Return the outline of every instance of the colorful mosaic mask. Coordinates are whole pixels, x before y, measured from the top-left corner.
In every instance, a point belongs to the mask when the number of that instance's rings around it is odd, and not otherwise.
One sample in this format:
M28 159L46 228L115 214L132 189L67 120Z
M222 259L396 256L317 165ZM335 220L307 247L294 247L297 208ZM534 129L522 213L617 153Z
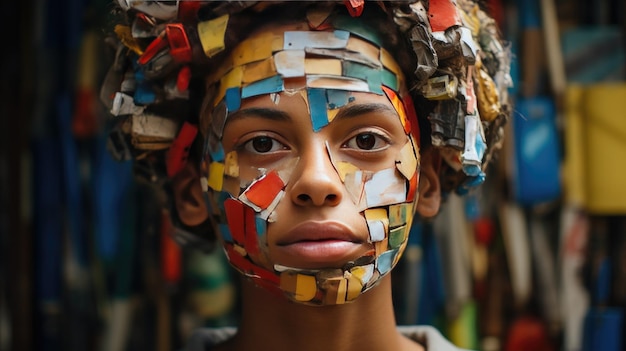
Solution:
M220 220L219 226L225 251L231 264L258 285L295 301L312 305L332 305L350 302L377 284L397 263L405 247L414 212L419 174L419 130L413 106L404 86L403 74L389 53L365 30L356 33L340 26L322 31L264 31L244 41L232 52L220 79L216 82L212 113L200 122L206 142L203 168L206 172L203 182L207 191L209 206ZM267 234L272 222L282 220L272 215L281 201L290 201L284 193L291 179L291 169L297 166L297 161L275 169L258 169L255 179L242 179L236 151L225 150L222 143L223 129L230 115L239 109L243 99L272 94L276 98L287 89L292 94L301 94L308 107L314 134L331 124L338 111L352 101L354 92L385 96L393 107L404 130L403 145L395 160L395 166L377 171L363 170L348 162L333 160L330 150L328 156L349 197L367 225L371 249L366 254L338 267L307 269L276 264L268 253Z

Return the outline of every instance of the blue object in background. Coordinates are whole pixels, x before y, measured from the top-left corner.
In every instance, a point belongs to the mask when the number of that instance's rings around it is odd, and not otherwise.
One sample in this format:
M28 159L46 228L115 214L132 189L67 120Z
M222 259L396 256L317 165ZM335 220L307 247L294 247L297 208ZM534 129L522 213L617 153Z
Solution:
M596 307L591 309L587 314L584 321L583 332L583 351L595 351L599 350L606 351L618 351L622 350L622 340L623 310L618 308L601 308Z
M556 113L553 101L546 97L536 97L532 98L520 98L516 103L516 110L513 115L515 155L515 174L513 178L514 195L516 200L523 205L532 205L553 200L559 197L561 193L561 188L559 168L560 164L560 153L559 140L556 127Z

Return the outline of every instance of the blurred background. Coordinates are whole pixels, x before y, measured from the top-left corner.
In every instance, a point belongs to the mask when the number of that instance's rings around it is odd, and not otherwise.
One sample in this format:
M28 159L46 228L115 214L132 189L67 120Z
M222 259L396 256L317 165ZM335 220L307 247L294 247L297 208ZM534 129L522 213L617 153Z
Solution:
M408 249L393 275L398 324L433 324L458 346L487 351L625 350L626 258L626 2L622 0L487 0L480 3L497 21L512 50L514 86L509 94L514 105L504 151L489 170L488 181L481 189L461 198L450 193L440 214L434 222L415 224ZM170 237L171 224L147 187L133 181L131 164L114 162L105 149L108 114L99 103L98 90L113 56L102 42L110 27L112 4L108 0L26 0L1 2L0 9L4 48L1 58L0 189L0 350L179 350L192 329L203 326L237 325L237 281L219 250L210 254L177 247Z

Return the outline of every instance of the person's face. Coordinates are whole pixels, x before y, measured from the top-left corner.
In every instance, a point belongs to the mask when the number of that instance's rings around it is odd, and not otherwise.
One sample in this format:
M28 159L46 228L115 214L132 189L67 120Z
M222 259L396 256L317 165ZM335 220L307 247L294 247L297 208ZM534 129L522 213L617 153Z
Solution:
M414 209L419 171L419 153L416 121L409 120L397 93L386 87L375 92L342 90L331 82L313 89L307 85L307 79L294 79L284 84L293 84L285 91L263 93L241 99L236 111L228 111L219 143L209 139L209 149L223 151L224 160L217 160L214 153L208 152L205 164L210 204L219 210L221 237L227 255L232 265L259 285L284 294L294 301L317 305L338 304L351 301L370 288L395 265L405 247ZM319 123L320 111L325 114L323 123Z

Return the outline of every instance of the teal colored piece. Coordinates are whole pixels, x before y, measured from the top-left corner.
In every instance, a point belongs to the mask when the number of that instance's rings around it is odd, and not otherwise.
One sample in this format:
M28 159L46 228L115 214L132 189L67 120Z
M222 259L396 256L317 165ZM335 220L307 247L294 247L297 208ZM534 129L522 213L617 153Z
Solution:
M340 108L348 103L350 98L350 92L345 90L328 89L326 91L328 106L329 109L335 109Z
M327 107L326 93L326 89L312 88L308 88L307 92L309 103L310 112L313 129L316 132L328 124Z
M375 44L380 47L382 47L383 39L374 29L368 26L365 22L358 18L354 18L346 16L338 16L333 23L334 28L344 30L353 33L358 36Z
M384 69L381 73L381 77L382 85L384 85L388 87L394 91L398 91L399 87L398 86L398 80L396 75L392 72L388 70Z
M264 236L266 233L267 221L264 219L257 216L255 219L256 231L258 236Z
M284 90L283 78L279 75L275 76L258 81L251 84L242 88L241 94L241 98L244 99L250 97L266 94L275 93L280 92Z
M350 61L343 61L342 66L343 75L349 77L360 79L368 82L369 90L374 93L381 95L383 92L381 87L382 81L382 71L378 69L373 68L369 66L354 62Z

